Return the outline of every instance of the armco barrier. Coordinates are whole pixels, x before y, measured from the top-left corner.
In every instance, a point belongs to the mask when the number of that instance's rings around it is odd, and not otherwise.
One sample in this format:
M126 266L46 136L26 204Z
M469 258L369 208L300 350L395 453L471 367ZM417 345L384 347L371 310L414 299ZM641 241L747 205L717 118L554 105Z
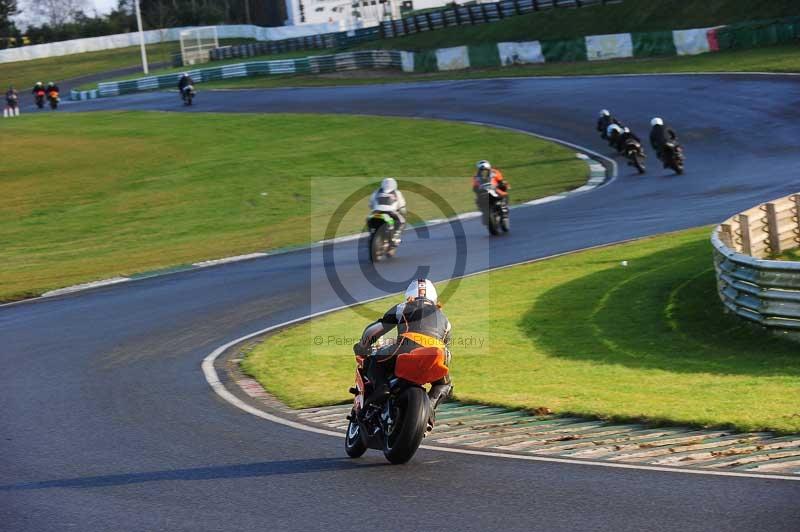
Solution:
M620 3L624 0L502 0L498 2L463 6L417 14L402 18L382 22L380 26L358 29L354 31L332 33L234 46L228 46L212 50L210 54L212 61L284 53L289 51L342 48L365 42L408 35L462 25L473 25L495 22L505 18L528 13L559 8L571 8Z
M729 312L800 342L800 262L772 260L767 259L788 249L800 246L800 194L794 194L758 206L736 215L719 225L713 232L712 241L719 296Z

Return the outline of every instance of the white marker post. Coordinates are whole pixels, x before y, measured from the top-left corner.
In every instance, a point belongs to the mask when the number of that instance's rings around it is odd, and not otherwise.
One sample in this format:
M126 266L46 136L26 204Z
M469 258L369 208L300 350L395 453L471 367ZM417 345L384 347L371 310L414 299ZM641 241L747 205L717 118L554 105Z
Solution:
M140 46L143 69L144 74L149 74L147 55L145 45L145 40L143 30L142 20L139 0L135 0L135 8L138 28L140 39Z

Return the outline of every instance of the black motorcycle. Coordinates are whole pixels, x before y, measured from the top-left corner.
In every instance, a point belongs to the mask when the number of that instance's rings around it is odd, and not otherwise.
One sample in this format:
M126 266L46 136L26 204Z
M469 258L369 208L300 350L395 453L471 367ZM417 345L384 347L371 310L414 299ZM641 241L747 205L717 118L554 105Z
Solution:
M182 90L182 97L185 105L190 106L192 105L193 100L196 95L193 85L186 85Z
M397 355L394 374L389 377L389 395L366 406L365 400L374 390L373 384L368 380L364 366L367 356L356 355L357 366L354 386L349 391L355 396L353 407L347 418L349 422L345 439L345 452L352 458L360 458L369 448L382 451L387 460L394 464L401 464L409 461L418 449L424 437L433 430L435 414L424 386L445 376L449 371L445 365L447 355L442 349L421 348Z
M671 169L677 173L675 174L682 175L684 172L684 164L685 160L682 147L675 142L667 142L662 150L661 158L665 166L666 167Z
M642 147L641 143L633 139L629 139L625 142L624 149L624 155L628 160L628 164L635 167L640 174L644 174L646 170L646 167L644 163L646 156Z
M482 215L482 221L492 236L497 235L501 232L508 232L510 228L509 211L508 207L503 197L502 198L492 183L483 183L479 188L478 192L477 203Z
M394 218L386 212L380 211L374 211L367 219L367 227L369 235L367 240L367 244L370 260L373 264L394 256L400 243L399 237L395 239L396 223Z

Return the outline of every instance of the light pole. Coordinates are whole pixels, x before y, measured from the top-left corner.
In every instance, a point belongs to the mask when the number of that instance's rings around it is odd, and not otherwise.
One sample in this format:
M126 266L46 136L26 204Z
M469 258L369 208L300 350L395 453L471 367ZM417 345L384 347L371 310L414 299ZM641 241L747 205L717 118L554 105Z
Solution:
M135 0L135 8L138 28L140 40L140 46L143 69L144 74L148 74L149 72L146 48L145 45L145 39L142 24L142 20L139 0Z

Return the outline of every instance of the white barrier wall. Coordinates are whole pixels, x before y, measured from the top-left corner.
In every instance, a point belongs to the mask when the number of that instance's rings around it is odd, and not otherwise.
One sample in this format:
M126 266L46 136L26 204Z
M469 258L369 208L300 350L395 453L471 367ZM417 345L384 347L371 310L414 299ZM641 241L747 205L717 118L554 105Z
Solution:
M0 63L35 59L134 46L139 45L139 33L134 32L107 36L72 40L0 50ZM250 38L263 41L276 40L341 31L339 23L310 24L269 28L251 25L235 25L217 26L219 39L238 38ZM180 32L189 28L185 27L144 31L145 42L149 44L179 40Z
M447 70L456 70L469 68L470 64L467 46L460 46L456 47L437 49L436 54L438 70L442 71Z
M591 61L633 57L633 45L631 33L625 33L623 34L616 34L589 36L585 37L586 43L587 59Z
M708 36L708 31L714 28L705 28L701 29L679 30L673 31L673 39L678 55L695 55L710 52L710 48Z
M534 41L530 42L512 42L498 43L498 51L500 58L501 65L536 63L545 63L545 58L539 41Z

